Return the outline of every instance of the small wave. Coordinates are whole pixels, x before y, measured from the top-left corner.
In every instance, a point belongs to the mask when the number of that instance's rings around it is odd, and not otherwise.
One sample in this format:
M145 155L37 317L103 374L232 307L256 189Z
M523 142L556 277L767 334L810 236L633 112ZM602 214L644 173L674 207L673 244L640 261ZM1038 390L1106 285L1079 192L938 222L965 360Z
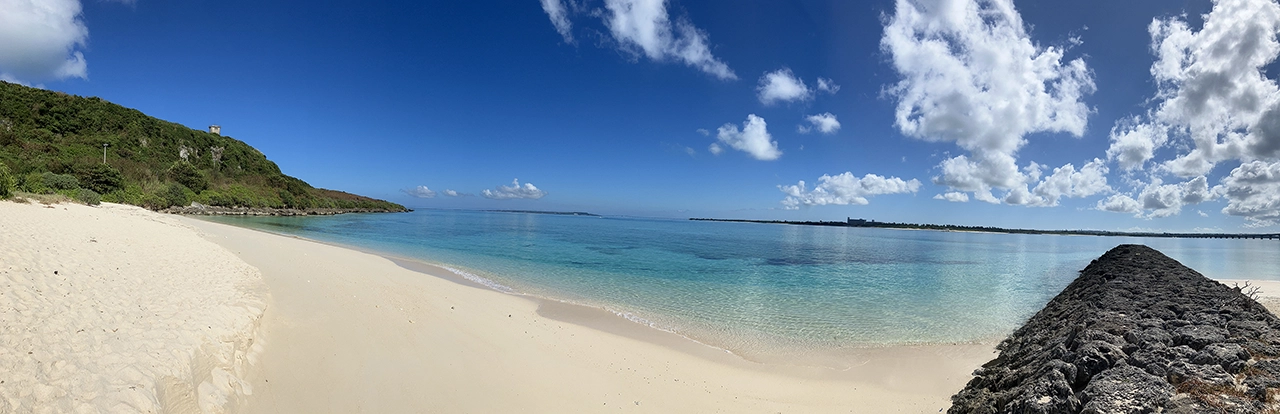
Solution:
M489 279L461 270L448 266L440 266L440 267L464 278L468 280L498 291L505 293L516 293L513 289Z

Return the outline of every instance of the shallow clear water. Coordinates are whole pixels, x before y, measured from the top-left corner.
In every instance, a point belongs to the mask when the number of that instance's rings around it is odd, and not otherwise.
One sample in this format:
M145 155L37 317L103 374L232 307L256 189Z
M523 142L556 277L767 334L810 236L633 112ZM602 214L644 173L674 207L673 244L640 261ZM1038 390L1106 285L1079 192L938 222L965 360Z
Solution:
M1090 261L1120 243L1142 243L1153 247L1212 278L1280 280L1280 242L1269 240L1172 239L967 233L628 218L610 218L514 213L428 210L404 214L353 214L325 217L217 217L214 221L362 248L449 266L469 272L519 292L610 309L628 317L720 347L746 353L785 350L817 350L906 343L946 343L994 340L1008 334L1068 284Z

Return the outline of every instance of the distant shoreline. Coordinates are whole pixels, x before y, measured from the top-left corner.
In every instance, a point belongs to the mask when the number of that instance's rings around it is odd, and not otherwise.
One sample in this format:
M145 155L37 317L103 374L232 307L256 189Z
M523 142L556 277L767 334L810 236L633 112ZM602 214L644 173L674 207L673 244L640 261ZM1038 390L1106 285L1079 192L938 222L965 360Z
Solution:
M600 217L601 215L584 212L567 212L549 211L527 210L508 210L500 209L498 210L480 210L486 212L518 213L529 214L536 214L559 215L577 216Z
M1128 232L1093 230L1059 230L1013 229L994 227L904 223L882 222L860 219L848 219L844 221L802 221L694 218L688 218L692 221L729 222L843 227L899 229L986 233L1100 236L1179 238L1255 239L1280 239L1280 233L1206 233Z

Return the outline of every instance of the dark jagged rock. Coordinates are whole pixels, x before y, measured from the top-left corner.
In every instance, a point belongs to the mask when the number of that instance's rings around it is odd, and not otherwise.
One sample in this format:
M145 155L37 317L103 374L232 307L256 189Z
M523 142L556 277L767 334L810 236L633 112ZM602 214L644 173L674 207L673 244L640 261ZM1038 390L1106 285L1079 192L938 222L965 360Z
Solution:
M950 413L1237 413L1280 412L1280 319L1240 290L1214 281L1147 246L1122 244L1090 263L1073 282L999 346L1000 355L974 372L974 378L954 397Z
M170 207L159 211L165 213L187 215L247 216L321 216L351 213L390 213L408 211L412 210L399 210L364 208L308 208L302 209L282 208L246 207L231 207L211 206L193 203L189 206L181 207Z

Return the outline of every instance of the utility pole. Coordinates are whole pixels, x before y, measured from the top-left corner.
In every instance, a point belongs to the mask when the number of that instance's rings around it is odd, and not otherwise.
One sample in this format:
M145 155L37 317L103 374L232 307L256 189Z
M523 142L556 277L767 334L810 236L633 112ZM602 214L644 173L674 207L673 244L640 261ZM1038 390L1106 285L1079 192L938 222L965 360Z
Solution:
M107 147L110 145L107 143L103 143L103 164L105 164L108 162L106 161Z

